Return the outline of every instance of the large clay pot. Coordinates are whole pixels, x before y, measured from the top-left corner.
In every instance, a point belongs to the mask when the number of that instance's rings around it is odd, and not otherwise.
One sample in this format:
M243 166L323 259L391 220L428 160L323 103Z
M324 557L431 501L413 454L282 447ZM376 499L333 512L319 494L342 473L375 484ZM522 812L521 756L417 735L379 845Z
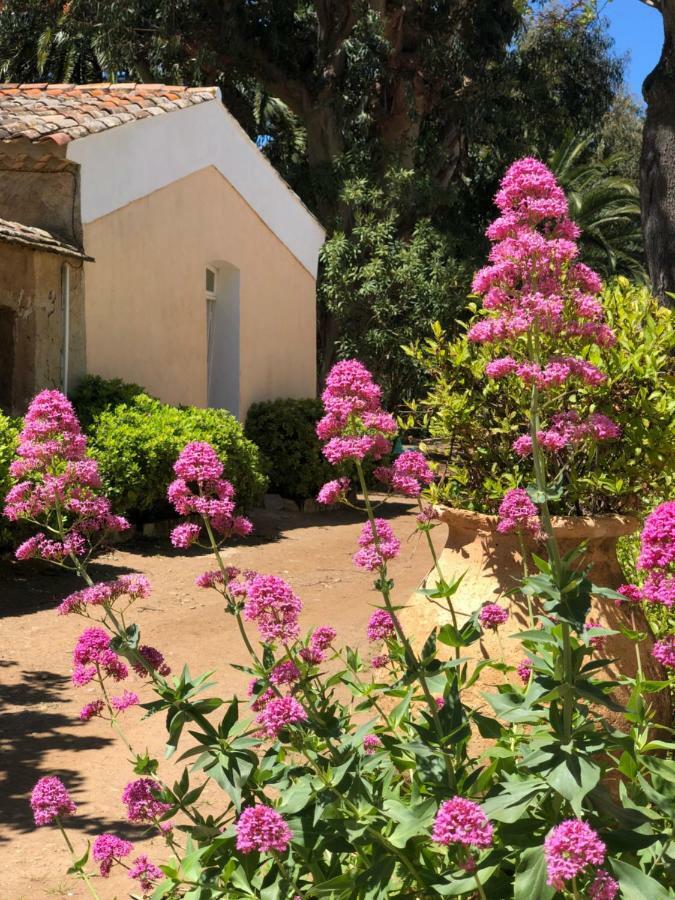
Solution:
M460 625L486 602L497 602L509 611L509 620L496 633L491 630L461 655L473 658L503 659L507 663L516 667L524 655L520 642L508 636L528 627L527 601L519 594L505 596L523 575L522 556L518 536L497 533L498 517L455 508L439 507L437 511L443 524L448 526L447 542L439 558L439 566L446 580L450 581L465 572L463 581L453 599L453 605ZM595 518L579 517L558 517L553 520L554 531L563 555L586 540L588 548L583 564L592 564L591 577L595 584L616 589L624 580L617 557L617 542L620 537L634 533L639 527L638 519L626 516L610 515ZM425 639L434 627L450 621L450 614L421 594L415 594L401 613L401 625L417 645ZM617 660L607 672L607 677L634 676L637 670L636 645L620 633L606 639L606 656ZM611 629L618 629L620 624L632 627L626 607L619 609L613 600L594 597L589 619ZM471 707L484 708L488 705L481 694L503 677L487 667L477 685L465 698ZM639 646L644 677L659 680L664 674L651 655L651 636ZM666 692L650 696L659 722L670 723L670 704ZM635 628L651 635L640 608L634 606ZM603 709L603 715L616 726L625 730L625 721L622 716ZM525 545L528 558L533 551L545 558L545 549L529 539ZM623 705L628 698L628 690L618 687L612 696ZM432 586L436 580L436 572L432 569L423 586ZM530 572L534 568L529 558Z

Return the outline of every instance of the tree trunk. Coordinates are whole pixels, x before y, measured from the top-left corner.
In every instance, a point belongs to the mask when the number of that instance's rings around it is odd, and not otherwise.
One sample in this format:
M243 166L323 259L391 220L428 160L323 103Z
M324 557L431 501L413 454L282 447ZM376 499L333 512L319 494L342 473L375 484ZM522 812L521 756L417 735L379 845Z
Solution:
M642 218L646 257L655 295L665 305L673 307L673 299L667 293L675 293L675 42L675 0L662 0L661 10L663 15L665 38L660 61L644 82L643 92L647 105L640 170Z

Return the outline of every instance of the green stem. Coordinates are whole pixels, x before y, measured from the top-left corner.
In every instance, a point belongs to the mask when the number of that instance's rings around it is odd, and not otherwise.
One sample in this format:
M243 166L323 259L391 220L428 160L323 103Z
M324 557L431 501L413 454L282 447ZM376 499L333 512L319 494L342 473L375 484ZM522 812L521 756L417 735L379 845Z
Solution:
M451 790L456 788L456 779L453 767L448 755L445 750L443 729L438 714L438 709L418 660L410 642L403 631L391 601L390 591L387 585L386 570L386 564L382 564L380 571L380 592L393 622L398 637L403 647L407 663L416 675L422 690L426 702L433 719L439 742L445 762L448 783ZM378 545L377 528L361 462L357 461L356 466L360 484L375 544Z
M441 569L429 529L424 529L426 539L438 578L438 584L442 589L448 587ZM457 633L459 628L455 610L450 596L446 598L454 629ZM460 647L455 647L455 655L458 659L460 655ZM420 511L424 510L420 499L418 497L418 504Z
M73 863L77 863L77 858L73 847L60 819L56 819L61 833L70 853ZM94 900L100 900L100 899L91 882L90 877L84 869L79 869L78 871L79 875L84 881L91 895Z
M474 876L478 890L479 895L482 900L487 900L485 892L480 880L477 872L473 872Z

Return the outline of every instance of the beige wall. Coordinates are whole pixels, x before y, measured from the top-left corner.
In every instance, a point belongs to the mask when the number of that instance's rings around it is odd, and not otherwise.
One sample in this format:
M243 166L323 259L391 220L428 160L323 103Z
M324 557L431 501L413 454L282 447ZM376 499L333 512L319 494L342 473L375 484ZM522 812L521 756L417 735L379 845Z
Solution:
M215 168L199 171L84 226L84 246L97 262L86 265L87 372L138 382L151 393L168 402L205 406L207 395L205 268L210 262L226 262L240 270L240 416L253 401L284 396L313 396L315 392L315 339L316 317L314 279Z
M0 246L0 407L13 414L24 414L32 395L45 388L62 388L64 324L61 282L63 258L58 255L2 242ZM85 356L85 338L81 264L76 260L70 269L70 322L69 385L75 385L84 372Z

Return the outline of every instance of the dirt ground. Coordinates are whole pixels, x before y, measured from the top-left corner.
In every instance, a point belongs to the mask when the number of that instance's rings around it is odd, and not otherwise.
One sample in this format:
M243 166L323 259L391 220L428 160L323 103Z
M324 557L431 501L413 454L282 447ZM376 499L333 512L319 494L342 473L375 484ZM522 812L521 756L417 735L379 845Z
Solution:
M101 832L113 832L135 843L157 863L168 857L162 840L145 838L143 827L126 825L120 794L132 776L125 749L104 721L79 722L80 707L96 696L93 687L74 688L70 682L72 647L84 624L78 616L58 617L54 610L61 598L80 586L72 577L36 564L0 562L0 683L2 703L0 729L0 900L30 900L45 897L87 897L85 886L65 874L69 862L61 837L55 827L34 828L28 798L34 782L43 775L60 775L78 805L78 814L69 821L69 831L78 851ZM369 575L355 569L351 561L363 519L347 511L311 514L258 512L254 517L256 536L226 550L228 564L285 577L304 602L303 623L307 628L322 624L334 625L342 643L365 646L365 626L376 598ZM214 565L207 553L173 553L167 540L142 540L125 545L93 566L97 581L132 571L144 573L153 585L152 597L137 604L135 613L144 641L161 649L175 673L187 662L193 674L215 669L222 697L243 689L247 679L228 664L248 662L232 619L224 614L217 593L195 588L195 576ZM391 564L396 602L403 603L429 569L428 549L413 532L413 505L393 502L378 513L389 519L402 544L401 556ZM126 713L125 729L135 749L147 749L162 760L165 729L160 716L141 723L138 709ZM127 897L132 883L117 866L117 874L94 882L102 900ZM160 773L170 783L181 772L172 762L162 762ZM150 692L133 673L126 685L148 700ZM435 530L435 539L440 545L443 529Z

